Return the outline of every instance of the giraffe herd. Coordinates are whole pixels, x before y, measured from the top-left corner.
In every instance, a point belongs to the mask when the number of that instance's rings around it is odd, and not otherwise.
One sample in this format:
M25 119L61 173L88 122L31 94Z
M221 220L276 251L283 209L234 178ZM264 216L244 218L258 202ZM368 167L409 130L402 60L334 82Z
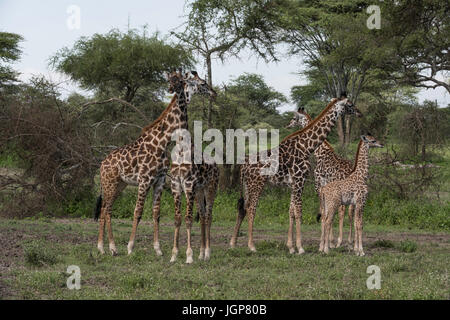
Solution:
M117 254L112 231L111 218L113 203L127 185L138 186L138 195L134 213L131 235L127 246L128 254L132 254L138 225L141 219L144 205L149 190L153 187L153 199L152 203L154 235L153 246L157 255L162 255L159 240L159 222L161 197L167 174L170 178L171 189L175 205L174 223L175 227L171 262L176 261L179 249L179 235L181 223L181 202L182 192L186 197L186 211L185 218L187 237L186 264L193 263L193 252L191 244L192 211L195 202L200 217L201 243L199 260L209 260L211 255L210 234L213 207L218 185L219 172L216 164L210 161L198 164L193 161L187 163L181 160L187 158L193 160L194 146L180 151L170 165L169 154L173 134L178 130L188 130L187 112L188 104L195 93L215 98L216 92L194 71L183 74L181 70L167 73L169 92L175 94L168 106L155 121L143 129L137 140L123 147L113 150L101 163L100 171L101 193L97 201L95 216L99 220L98 250L103 254L103 237L106 224L111 255ZM238 201L238 212L230 246L235 247L241 224L244 218L248 216L248 249L256 251L253 236L253 227L257 204L265 185L286 185L291 191L287 245L290 253L296 253L293 242L295 222L295 245L298 254L304 253L301 235L302 207L302 192L311 166L309 159L313 153L317 163L314 171L315 185L320 201L320 212L317 218L321 220L322 230L319 251L327 253L332 245L332 222L335 211L339 208L339 237L336 246L340 247L342 240L342 229L345 207L349 205L350 224L354 212L355 229L354 250L357 255L364 255L362 244L362 213L367 194L368 147L383 147L372 135L362 136L354 163L336 155L326 139L339 117L346 115L363 115L344 94L339 98L333 99L314 120L301 107L287 126L301 128L280 141L279 146L268 151L269 156L278 154L277 170L269 175L263 173L271 164L272 158L268 159L259 154L259 161L253 162L247 157L240 169L241 197ZM351 227L348 241L351 242Z

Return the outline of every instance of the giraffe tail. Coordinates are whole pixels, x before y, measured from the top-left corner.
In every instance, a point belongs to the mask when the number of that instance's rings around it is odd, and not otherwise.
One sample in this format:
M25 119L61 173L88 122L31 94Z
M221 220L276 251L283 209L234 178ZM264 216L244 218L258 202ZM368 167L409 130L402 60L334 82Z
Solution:
M94 213L94 221L97 221L99 217L101 212L102 202L102 195L101 195L97 198L96 207Z
M243 197L242 197L238 200L237 204L239 217L242 219L244 218L246 214L245 205L245 201Z

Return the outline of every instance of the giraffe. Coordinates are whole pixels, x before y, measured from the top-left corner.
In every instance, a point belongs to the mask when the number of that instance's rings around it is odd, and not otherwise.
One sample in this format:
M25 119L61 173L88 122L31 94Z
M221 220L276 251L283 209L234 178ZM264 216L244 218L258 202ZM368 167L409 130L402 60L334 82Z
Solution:
M315 189L320 198L319 192L321 187L334 180L341 180L347 177L352 171L354 166L354 162L340 157L335 153L332 147L326 139L314 152L316 164L314 171ZM309 124L312 120L310 116L306 113L305 109L301 107L295 112L294 116L286 127L287 128L298 127L302 128ZM343 237L343 226L345 211L345 205L341 205L339 208L339 236L337 242L336 247L340 247ZM350 227L348 239L348 243L350 244L352 240L352 220L354 207L351 203L349 206L348 212ZM331 228L330 233L330 247L334 247L332 245L333 234ZM320 212L318 215L318 221L323 216Z
M267 181L277 185L288 185L291 189L291 197L289 213L290 220L287 245L291 254L295 252L293 244L293 224L295 218L296 228L296 246L299 254L305 253L301 242L301 232L300 228L302 212L302 193L305 181L310 168L309 157L314 150L323 142L334 125L338 117L345 114L354 114L361 116L359 110L346 98L333 99L326 107L317 118L304 128L293 133L284 138L276 149L272 149L271 153L278 151L278 171L272 175L263 175L260 170L268 166L269 162L260 161L254 164L250 163L247 158L246 162L241 166L241 197L238 201L238 211L236 223L230 243L230 247L235 247L237 237L243 219L248 213L248 246L251 251L256 251L253 239L253 224L258 200Z
M111 216L113 203L127 185L138 186L138 195L134 213L132 230L127 249L129 255L132 251L137 228L141 218L146 197L150 188L153 187L153 214L154 234L153 245L157 255L162 255L159 243L159 226L160 200L169 164L167 153L172 134L176 129L187 128L187 105L190 101L191 96L196 93L213 97L217 94L209 87L205 81L201 79L195 71L182 75L181 70L165 74L169 83L169 93L175 93L168 106L155 121L143 129L138 139L127 145L114 150L102 161L100 169L101 193L98 199L95 214L96 220L100 215L98 243L97 248L103 255L103 236L106 222L109 241L109 248L112 255L116 255L117 251L114 241L111 224Z
M364 256L362 244L362 216L363 210L368 194L368 188L367 184L369 160L368 157L370 147L385 147L371 135L367 134L361 136L357 151L353 170L349 176L342 180L336 180L329 183L322 187L320 191L320 203L323 214L322 221L322 231L319 250L325 253L329 253L329 235L335 211L341 205L353 204L355 208L354 224L355 224L354 250L357 256Z
M172 255L170 262L175 262L178 254L179 235L179 231L181 224L181 196L184 190L186 198L186 212L185 219L187 235L187 240L186 263L189 264L193 262L193 254L191 246L191 233L193 204L195 199L200 218L201 228L201 243L199 260L209 260L210 256L210 230L212 218L212 211L218 185L219 171L217 166L213 161L209 162L205 161L199 164L194 163L193 159L194 153L194 149L192 145L190 151L183 150L177 154L177 158L172 162L170 171L171 181L171 188L174 199L175 207L175 224L174 241ZM181 157L188 157L189 161L182 161Z

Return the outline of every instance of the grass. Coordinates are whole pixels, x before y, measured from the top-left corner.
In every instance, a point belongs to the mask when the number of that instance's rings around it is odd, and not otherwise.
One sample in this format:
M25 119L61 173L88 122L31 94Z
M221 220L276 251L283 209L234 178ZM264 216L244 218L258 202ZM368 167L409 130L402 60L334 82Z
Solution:
M91 220L73 219L0 220L0 232L2 239L2 266L9 265L2 272L0 291L2 299L243 299L449 299L448 256L450 245L450 234L445 232L427 232L415 229L399 231L398 227L386 227L368 224L364 228L365 257L356 257L348 247L333 249L329 255L320 254L317 249L320 235L320 225L306 225L302 227L305 255L290 255L285 245L287 223L268 222L262 216L257 223L255 232L257 253L250 253L246 246L246 237L239 237L237 249L228 249L228 242L234 223L227 221L213 221L212 258L207 262L197 260L199 245L199 227L196 223L193 230L194 264L185 265L185 234L183 226L178 260L174 263L169 263L173 233L173 220L165 216L161 220L161 243L164 256L156 256L152 247L152 224L144 219L139 227L135 250L129 257L126 253L126 246L131 229L131 220L113 219L113 228L119 256L99 255L96 248L97 224ZM368 290L366 286L367 268L372 264L381 268L382 285L380 290ZM68 265L78 265L81 270L81 290L69 290L65 285L69 276L66 272ZM246 235L245 222L241 230Z

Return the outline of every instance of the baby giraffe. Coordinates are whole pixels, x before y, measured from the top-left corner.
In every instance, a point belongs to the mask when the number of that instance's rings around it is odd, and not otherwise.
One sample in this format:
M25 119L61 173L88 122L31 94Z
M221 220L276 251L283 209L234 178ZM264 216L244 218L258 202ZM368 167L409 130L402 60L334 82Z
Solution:
M320 201L321 211L325 215L322 219L322 230L319 250L325 253L329 253L329 236L332 225L334 215L339 206L344 205L355 205L354 216L355 231L354 244L354 250L357 256L364 256L362 244L362 216L363 210L368 194L368 188L367 184L369 160L368 157L370 147L385 147L372 136L368 134L361 136L355 159L355 164L353 170L349 176L342 180L335 180L322 187L320 191Z
M171 180L171 188L175 204L175 221L174 244L172 252L171 262L175 262L178 254L179 235L179 231L181 224L181 196L184 190L186 198L186 213L185 218L187 234L187 240L186 263L189 264L193 262L193 252L191 246L191 229L193 217L192 215L194 200L195 200L200 217L201 231L201 243L199 260L209 260L210 256L210 230L212 218L212 210L217 190L219 173L217 165L213 162L206 162L205 160L200 164L194 163L194 149L192 145L190 150L181 150L176 154L176 158L172 163L170 172ZM182 161L185 159L189 161Z

